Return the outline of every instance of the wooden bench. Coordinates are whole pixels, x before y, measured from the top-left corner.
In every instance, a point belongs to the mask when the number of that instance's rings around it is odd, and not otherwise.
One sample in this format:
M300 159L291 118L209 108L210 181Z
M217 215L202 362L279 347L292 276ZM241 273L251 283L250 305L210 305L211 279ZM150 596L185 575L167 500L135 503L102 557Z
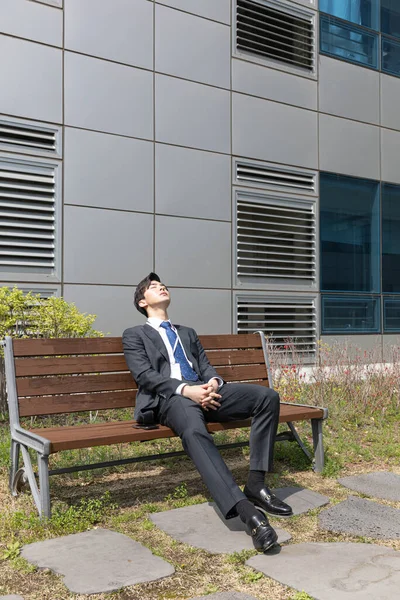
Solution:
M14 339L7 337L4 343L11 437L10 489L15 496L22 484L29 483L35 503L41 517L50 517L49 475L166 457L185 453L183 451L127 458L120 460L49 470L49 456L60 451L132 442L141 442L176 436L171 429L161 426L153 430L136 429L134 420L107 420L76 425L29 428L19 420L24 417L40 417L44 415L63 415L93 411L105 411L134 407L137 387L127 367L123 354L121 338L49 339ZM269 386L267 346L264 335L260 332L252 335L206 335L200 337L210 361L224 379L229 382L249 382ZM278 435L277 439L296 440L310 459L311 455L299 437L293 423L297 421L310 420L312 427L315 470L322 471L324 461L322 424L327 415L326 409L294 404L281 403L280 422L288 424L289 430ZM208 424L208 430L212 432L250 426L250 421L233 421L235 422ZM38 481L32 466L29 449L37 451ZM23 467L19 469L20 451L23 459ZM242 446L243 442L219 447Z

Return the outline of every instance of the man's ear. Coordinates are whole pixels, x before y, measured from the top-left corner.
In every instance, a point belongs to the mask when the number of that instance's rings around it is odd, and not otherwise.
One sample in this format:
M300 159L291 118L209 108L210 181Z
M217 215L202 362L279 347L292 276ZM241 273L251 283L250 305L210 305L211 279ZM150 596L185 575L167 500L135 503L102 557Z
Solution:
M138 303L139 306L143 308L145 308L147 305L146 301L144 300L146 299L141 299Z

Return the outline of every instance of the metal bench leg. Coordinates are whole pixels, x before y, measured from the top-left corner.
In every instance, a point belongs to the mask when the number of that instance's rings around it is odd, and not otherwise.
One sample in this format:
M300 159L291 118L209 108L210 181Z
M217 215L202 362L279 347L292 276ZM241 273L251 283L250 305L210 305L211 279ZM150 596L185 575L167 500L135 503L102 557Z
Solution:
M295 440L298 444L303 452L312 463L313 458L307 447L305 445L298 434L296 429L292 422L287 422L287 424Z
M39 509L41 518L51 518L50 496L49 479L48 460L48 456L38 454L38 464L39 482L40 504L40 509Z
M14 495L14 483L16 474L19 468L20 444L14 440L11 440L10 461L11 463L9 475L9 487L12 494Z
M312 430L314 451L314 460L315 458L314 467L314 471L319 472L323 471L324 465L324 457L323 434L322 426L323 424L323 419L311 419Z

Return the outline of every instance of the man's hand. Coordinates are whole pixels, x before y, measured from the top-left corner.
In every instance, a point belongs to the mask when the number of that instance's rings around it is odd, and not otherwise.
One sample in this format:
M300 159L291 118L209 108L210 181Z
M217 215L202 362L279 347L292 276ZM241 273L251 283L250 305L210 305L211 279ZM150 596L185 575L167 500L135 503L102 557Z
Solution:
M205 384L191 386L187 385L182 389L181 394L186 397L199 404L204 410L208 410L210 407L212 410L216 410L221 406L218 400L222 397L214 391L214 386L209 383Z

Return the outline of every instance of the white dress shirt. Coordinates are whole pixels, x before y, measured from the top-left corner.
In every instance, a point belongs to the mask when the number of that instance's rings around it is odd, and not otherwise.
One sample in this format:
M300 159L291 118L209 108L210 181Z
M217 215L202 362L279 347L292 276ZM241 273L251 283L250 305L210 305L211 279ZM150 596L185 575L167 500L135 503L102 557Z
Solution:
M147 324L154 328L158 332L162 339L167 350L169 359L171 372L170 373L171 378L182 380L181 369L179 363L176 362L172 347L170 343L165 329L161 325L165 320L155 317L148 317ZM169 320L172 329L176 335L179 342L183 350L185 356L190 366L193 368L193 364L189 360L187 356L183 345L179 336L178 332ZM186 383L183 383L178 386L175 393L181 395L182 390ZM219 378L211 378L217 380L220 388L223 384L223 380Z

